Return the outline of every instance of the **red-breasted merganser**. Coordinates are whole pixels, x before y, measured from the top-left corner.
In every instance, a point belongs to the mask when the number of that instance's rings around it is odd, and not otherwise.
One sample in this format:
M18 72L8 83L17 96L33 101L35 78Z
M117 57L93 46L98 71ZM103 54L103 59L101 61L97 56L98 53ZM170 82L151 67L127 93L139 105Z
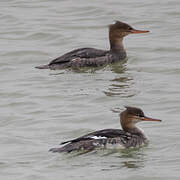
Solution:
M35 68L44 69L52 69L52 70L68 68L92 67L96 67L101 66L121 60L125 59L126 57L126 53L125 49L123 45L123 38L129 34L146 33L150 31L138 30L134 29L134 28L127 24L119 21L116 21L116 23L110 25L109 28L109 32L110 50L102 50L91 48L82 48L74 50L63 55L53 60L48 64L46 65L38 66Z
M144 112L140 109L139 108L126 106L126 110L120 113L120 122L123 130L117 129L106 129L93 132L78 138L60 143L63 144L67 144L62 147L49 149L51 150L49 151L56 152L69 152L83 150L88 151L88 152L93 150L96 148L108 148L109 145L116 145L115 147L119 146L119 148L132 148L130 147L136 148L140 147L148 143L148 140L141 129L138 128L134 125L138 122L145 121L162 121L158 119L153 119L148 117L144 115Z

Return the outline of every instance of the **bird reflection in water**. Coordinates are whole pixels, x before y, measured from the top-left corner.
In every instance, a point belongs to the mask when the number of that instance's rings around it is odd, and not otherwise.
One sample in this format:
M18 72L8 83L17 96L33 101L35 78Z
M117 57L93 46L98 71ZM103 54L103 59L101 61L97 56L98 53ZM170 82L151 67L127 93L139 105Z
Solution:
M127 59L120 63L117 63L111 66L111 71L115 73L115 78L111 80L110 79L111 83L107 90L103 91L104 92L106 96L114 96L127 97L131 97L137 94L137 91L134 86L134 81L133 77L129 74L127 72L126 64Z
M146 156L144 152L144 149L147 147L145 147L141 149L137 148L138 149L128 149L116 150L110 151L104 154L103 156L113 156L120 159L118 162L119 163L111 164L109 167L101 169L102 171L106 171L114 169L128 168L137 169L143 168L145 165L146 160Z
M144 167L144 164L146 160L144 152L143 153L144 148L141 149L141 151L138 147L137 149L132 149L124 150L122 151L120 156L118 157L122 159L121 164L122 167L131 168L140 168Z

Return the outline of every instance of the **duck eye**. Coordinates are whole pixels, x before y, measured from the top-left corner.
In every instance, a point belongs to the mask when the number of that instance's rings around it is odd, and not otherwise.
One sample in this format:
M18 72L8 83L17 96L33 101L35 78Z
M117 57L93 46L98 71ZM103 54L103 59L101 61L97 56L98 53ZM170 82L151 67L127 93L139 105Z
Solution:
M136 116L143 117L143 115L139 114Z

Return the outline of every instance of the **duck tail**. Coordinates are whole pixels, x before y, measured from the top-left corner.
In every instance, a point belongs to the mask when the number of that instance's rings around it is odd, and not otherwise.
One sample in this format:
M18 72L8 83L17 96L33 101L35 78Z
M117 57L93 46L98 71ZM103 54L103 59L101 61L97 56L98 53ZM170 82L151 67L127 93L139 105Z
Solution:
M41 69L49 69L49 65L48 64L46 65L37 66L34 68Z

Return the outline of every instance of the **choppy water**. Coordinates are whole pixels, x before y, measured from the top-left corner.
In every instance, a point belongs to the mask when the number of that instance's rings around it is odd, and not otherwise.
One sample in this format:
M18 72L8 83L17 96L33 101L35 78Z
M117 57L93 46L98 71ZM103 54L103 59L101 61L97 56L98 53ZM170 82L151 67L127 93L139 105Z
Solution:
M0 94L1 99L0 111L0 179L7 180L31 180L82 179L116 179L127 180L131 179L138 180L167 180L171 179L175 180L180 178L180 157L179 153L180 145L179 141L180 133L180 60L179 31L180 1L176 0L170 1L162 1L151 0L141 1L106 0L102 1L66 0L34 0L30 1L20 0L1 0L0 5ZM57 146L62 141L70 139L98 129L107 128L120 128L118 114L111 111L114 107L123 109L123 105L130 105L141 107L147 115L156 118L162 119L163 123L142 123L138 125L144 129L151 142L148 147L133 151L111 152L107 151L90 153L79 156L75 154L67 155L47 152L49 148ZM109 48L107 25L113 22L114 19L124 21L139 29L151 30L151 33L142 35L132 35L124 39L128 55L128 61L123 64L118 64L95 71L81 72L40 70L34 69L36 65L45 64L54 58L72 49L82 47L95 47L105 49Z

